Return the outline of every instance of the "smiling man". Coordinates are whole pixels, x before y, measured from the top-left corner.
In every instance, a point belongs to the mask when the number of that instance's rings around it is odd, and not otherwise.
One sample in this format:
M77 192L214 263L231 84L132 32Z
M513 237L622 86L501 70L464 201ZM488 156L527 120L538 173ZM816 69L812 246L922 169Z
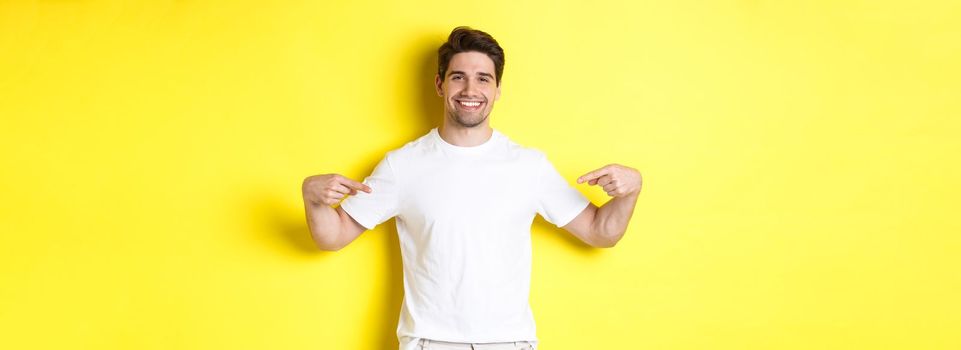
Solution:
M362 184L335 173L306 177L302 186L308 224L313 238L321 249L338 250L356 239L360 234L395 216L404 268L404 296L397 331L401 350L438 349L537 349L534 318L529 304L531 260L531 223L537 214L594 247L613 247L625 233L643 183L638 170L613 163L582 175L576 182L601 187L613 198L599 208L566 182L542 152L518 145L490 126L490 114L500 95L505 52L489 34L466 27L457 27L438 50L439 66L434 85L446 108L443 124L400 148L388 152Z

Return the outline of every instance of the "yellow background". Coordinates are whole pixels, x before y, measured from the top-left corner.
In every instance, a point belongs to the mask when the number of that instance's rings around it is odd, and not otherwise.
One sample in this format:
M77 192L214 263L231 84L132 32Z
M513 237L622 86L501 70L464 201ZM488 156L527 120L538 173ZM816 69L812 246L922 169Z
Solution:
M614 249L592 249L539 218L535 223L531 301L543 349L959 349L961 328L961 184L961 102L961 3L954 1L579 1L563 4L544 1L436 2L258 1L5 1L0 6L0 349L396 349L395 328L402 294L400 258L392 220L337 252L319 252L308 237L300 188L303 177L332 171L362 180L385 152L425 133L439 121L442 105L431 89L436 49L455 25L469 25L492 33L507 51L502 100L493 109L492 124L517 142L542 149L569 180L612 161L641 169L646 183L628 233ZM598 188L576 185L598 205L607 198Z

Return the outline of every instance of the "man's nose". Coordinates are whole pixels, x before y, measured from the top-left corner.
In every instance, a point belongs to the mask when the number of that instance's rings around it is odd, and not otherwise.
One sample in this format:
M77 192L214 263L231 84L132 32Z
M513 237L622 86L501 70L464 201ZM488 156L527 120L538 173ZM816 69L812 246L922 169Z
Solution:
M473 93L476 92L475 89L477 84L468 78L465 84L464 91L469 95L473 96Z

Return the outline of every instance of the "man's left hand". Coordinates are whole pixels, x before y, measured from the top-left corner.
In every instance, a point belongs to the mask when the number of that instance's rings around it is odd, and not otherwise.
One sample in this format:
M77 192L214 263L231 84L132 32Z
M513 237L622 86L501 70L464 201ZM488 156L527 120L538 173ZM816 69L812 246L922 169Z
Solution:
M576 179L578 184L586 182L590 185L596 185L601 186L608 195L612 197L619 197L639 194L642 184L642 177L638 170L625 166L617 164L610 164L590 172Z

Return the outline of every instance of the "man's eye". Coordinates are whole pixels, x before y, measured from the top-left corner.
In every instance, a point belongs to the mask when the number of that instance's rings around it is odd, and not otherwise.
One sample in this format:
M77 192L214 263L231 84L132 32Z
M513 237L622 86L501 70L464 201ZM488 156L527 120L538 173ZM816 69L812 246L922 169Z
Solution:
M462 77L458 76L454 76L453 75L452 80L458 80Z
M480 80L483 82L489 82L489 79L487 78L481 78Z

